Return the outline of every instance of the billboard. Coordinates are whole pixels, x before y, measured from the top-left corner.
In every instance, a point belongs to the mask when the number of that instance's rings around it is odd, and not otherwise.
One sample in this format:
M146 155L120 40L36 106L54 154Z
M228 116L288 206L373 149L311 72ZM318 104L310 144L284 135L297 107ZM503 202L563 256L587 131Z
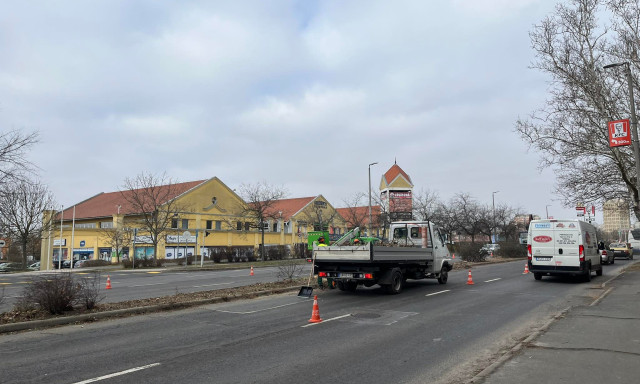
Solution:
M631 145L631 134L629 120L625 119L626 120L619 120L608 122L609 143L610 147L614 147Z

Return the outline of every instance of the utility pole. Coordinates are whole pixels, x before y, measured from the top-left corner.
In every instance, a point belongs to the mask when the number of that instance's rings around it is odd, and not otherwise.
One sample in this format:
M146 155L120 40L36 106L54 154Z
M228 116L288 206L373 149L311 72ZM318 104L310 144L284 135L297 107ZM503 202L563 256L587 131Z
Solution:
M630 117L631 123L632 145L635 160L636 176L636 190L638 195L640 195L640 151L638 142L637 121L635 106L632 75L629 62L622 62L606 65L602 68L607 69L622 66L624 66L626 74L627 80L631 118Z
M369 227L367 235L372 236L372 210L371 189L371 177L370 170L372 165L379 164L376 162L374 162L369 164L368 168L369 184L369 191L368 189L369 195L369 204L368 208L369 214L368 227Z

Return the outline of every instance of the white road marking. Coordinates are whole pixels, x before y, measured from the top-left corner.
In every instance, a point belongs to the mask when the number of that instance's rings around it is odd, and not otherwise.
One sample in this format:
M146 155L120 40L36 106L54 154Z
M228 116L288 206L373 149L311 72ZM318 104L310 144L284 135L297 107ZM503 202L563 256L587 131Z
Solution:
M230 282L226 283L219 283L203 285L193 286L191 287L195 288L205 287L214 286L223 285L227 285L235 283L236 282Z
M425 295L426 297L431 296L437 295L443 293L449 292L451 290L444 290L442 291L441 291Z
M297 301L299 302L295 302L276 306L266 308L253 311L240 312L236 311L228 311L224 310L214 309L214 311L226 313L239 314L251 314L269 310L288 306L293 305L300 303L302 303L302 301Z
M485 283L496 281L501 280L501 278L495 278L497 279L493 279L485 281Z
M321 322L317 323L310 323L300 327L308 327L312 326L326 322L336 320L347 317L351 316L351 314L345 314L347 315L340 316L333 318L327 319L323 319Z
M75 383L73 384L85 384L99 381L119 376L138 371L154 367L160 365L160 363L154 363L152 364L151 364L126 370L124 371L118 372L87 380Z

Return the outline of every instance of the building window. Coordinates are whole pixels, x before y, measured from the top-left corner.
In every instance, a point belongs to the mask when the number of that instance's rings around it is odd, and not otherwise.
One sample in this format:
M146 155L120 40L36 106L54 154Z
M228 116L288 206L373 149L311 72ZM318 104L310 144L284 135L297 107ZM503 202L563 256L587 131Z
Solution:
M244 223L245 229L245 231L249 231L250 229L250 222L246 222Z
M221 230L221 221L216 221L215 224L215 229L217 230Z
M188 229L188 219L182 219L182 229Z
M206 223L206 229L210 229L208 230L212 229L212 227L213 221L211 220L207 220Z
M237 230L240 231L242 230L242 222L238 221L237 224Z
M77 228L81 229L82 228L96 228L96 223L76 223L74 227Z
M178 220L176 219L172 219L171 224L171 228L176 229L178 228Z
M278 232L278 224L279 223L275 222L273 224L273 232Z
M105 222L101 222L100 224L100 228L113 228L113 221L109 221Z

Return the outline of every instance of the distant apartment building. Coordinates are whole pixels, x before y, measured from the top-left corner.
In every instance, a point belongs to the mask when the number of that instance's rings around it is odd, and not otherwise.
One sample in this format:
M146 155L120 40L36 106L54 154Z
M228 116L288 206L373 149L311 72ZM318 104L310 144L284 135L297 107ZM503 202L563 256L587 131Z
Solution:
M613 199L606 201L603 205L603 224L602 229L605 233L617 235L621 233L626 233L631 227L629 202L622 199Z

